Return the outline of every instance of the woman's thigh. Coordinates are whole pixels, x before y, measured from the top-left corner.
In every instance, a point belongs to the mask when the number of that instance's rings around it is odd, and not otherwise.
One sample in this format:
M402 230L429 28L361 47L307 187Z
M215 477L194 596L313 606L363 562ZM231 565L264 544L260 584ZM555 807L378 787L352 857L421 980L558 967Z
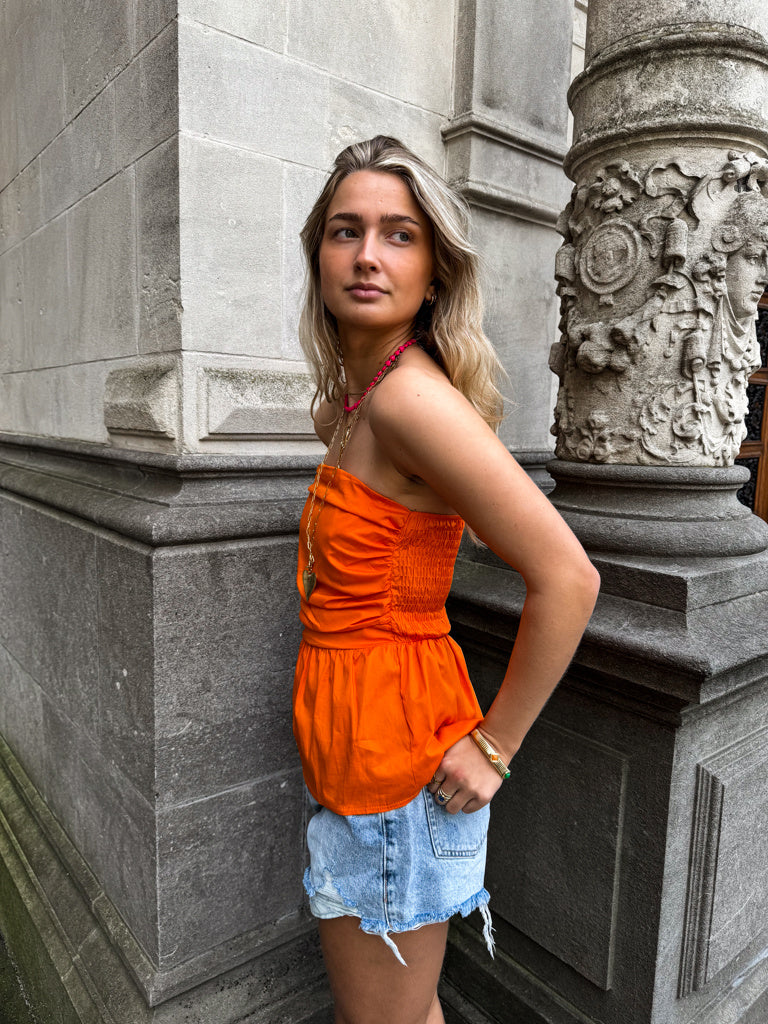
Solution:
M436 997L437 986L446 946L448 922L427 925L415 931L399 933L394 937L400 952L408 967L403 967L380 936L363 932L356 917L346 916L318 921L323 953L334 999L337 1024L442 1024L444 1019Z

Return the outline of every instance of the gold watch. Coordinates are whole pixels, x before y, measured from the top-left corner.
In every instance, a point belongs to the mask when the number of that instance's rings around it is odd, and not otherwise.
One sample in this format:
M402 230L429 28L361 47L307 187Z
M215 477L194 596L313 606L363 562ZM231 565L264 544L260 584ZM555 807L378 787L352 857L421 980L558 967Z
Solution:
M476 727L470 734L471 738L503 779L509 778L511 773L508 767L497 752L484 737Z

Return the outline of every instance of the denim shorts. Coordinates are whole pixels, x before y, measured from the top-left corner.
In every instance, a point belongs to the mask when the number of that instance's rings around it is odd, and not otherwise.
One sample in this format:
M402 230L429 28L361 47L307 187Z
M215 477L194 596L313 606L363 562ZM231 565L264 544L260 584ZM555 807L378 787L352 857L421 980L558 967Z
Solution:
M411 931L422 926L448 920L455 912L465 916L477 908L484 918L483 934L490 953L494 955L488 892L483 888L489 811L488 805L473 813L452 815L438 805L425 787L409 804L395 810L370 814L341 816L311 801L316 811L309 821L307 838L311 862L303 877L313 916L324 919L346 916L359 917L361 930L381 936L401 963L405 964L390 934Z

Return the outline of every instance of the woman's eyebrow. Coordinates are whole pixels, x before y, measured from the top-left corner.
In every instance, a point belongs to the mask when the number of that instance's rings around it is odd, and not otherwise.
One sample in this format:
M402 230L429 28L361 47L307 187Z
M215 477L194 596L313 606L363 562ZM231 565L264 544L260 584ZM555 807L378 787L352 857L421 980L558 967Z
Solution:
M419 222L407 215L403 214L391 213L393 214L382 214L380 220L382 224L397 223L410 223L420 228ZM362 215L356 212L339 212L328 218L328 222L339 220L357 223L362 222L363 218Z

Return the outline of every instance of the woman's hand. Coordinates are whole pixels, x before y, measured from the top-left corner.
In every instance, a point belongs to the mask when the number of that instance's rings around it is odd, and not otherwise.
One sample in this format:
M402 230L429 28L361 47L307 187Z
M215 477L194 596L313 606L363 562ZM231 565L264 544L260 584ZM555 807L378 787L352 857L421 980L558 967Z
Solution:
M434 795L439 789L450 797L449 801L439 804L452 814L474 812L489 803L492 798L500 787L503 780L470 736L465 736L448 749L427 788Z

